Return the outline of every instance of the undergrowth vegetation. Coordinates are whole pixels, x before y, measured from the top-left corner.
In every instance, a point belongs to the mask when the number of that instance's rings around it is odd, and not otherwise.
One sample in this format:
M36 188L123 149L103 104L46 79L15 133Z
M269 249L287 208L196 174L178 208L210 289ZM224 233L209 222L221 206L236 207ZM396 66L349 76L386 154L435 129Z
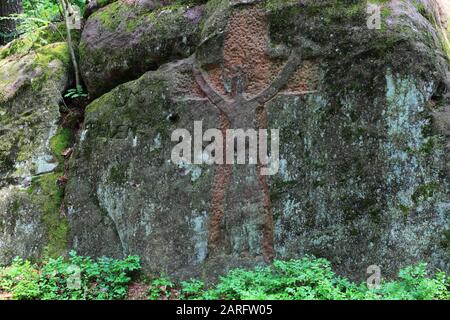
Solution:
M301 259L285 261L276 260L270 265L251 269L235 269L223 276L213 285L198 279L176 281L164 275L143 280L140 274L141 266L139 256L129 256L121 260L104 257L94 259L70 252L68 257L47 258L39 262L32 262L16 257L10 266L0 267L0 298L23 300L108 300L128 298L130 284L140 281L146 288L146 299L153 300L187 299L192 300L398 300L450 300L450 276L437 270L429 270L424 262L400 270L396 278L391 280L383 279L377 289L369 288L366 283L356 283L335 274L329 261L309 256ZM20 21L14 35L17 39L11 42L0 51L0 59L14 55L25 55L34 49L37 55L35 67L49 65L55 57L69 65L69 54L66 46L57 45L43 49L43 47L56 42L66 41L66 33L61 6L57 0L23 0L23 13L2 18ZM61 221L61 207L64 195L62 187L55 184L58 178L64 177L64 153L72 144L72 131L67 128L60 128L49 144L60 165L55 173L39 176L28 189L31 196L35 188L40 188L45 197L43 221L50 229L48 254L58 254L65 250L68 225ZM365 9L365 2L356 3L348 9L338 2L325 11L324 18L325 23L345 17L357 17ZM89 97L82 87L68 89L64 97L71 100ZM414 1L418 11L432 23L433 19L422 3ZM99 16L101 22L110 27L122 22L112 20L106 10L105 17ZM284 1L265 1L266 9L276 11ZM70 0L83 12L86 0ZM178 0L173 5L205 2L200 0ZM450 57L450 42L446 38L443 44ZM386 5L382 14L386 17L390 14ZM136 27L136 22L130 21L127 28ZM372 0L372 3L383 4L386 0ZM431 192L428 187L419 194ZM155 10L154 17L161 12Z
M18 21L16 35L21 35L33 32L37 29L48 26L50 24L61 22L63 21L63 13L61 3L57 0L23 0L22 3L23 12L19 14L14 14L8 17L2 17L2 19L12 19ZM86 2L85 0L70 0L69 2L73 5L77 6L82 14L84 10Z
M369 289L365 283L357 284L336 275L332 270L330 262L312 257L305 257L298 260L283 261L277 260L270 266L256 268L252 270L235 269L219 279L216 284L207 286L204 282L194 279L187 281L176 282L163 276L144 281L147 286L147 299L154 300L184 299L189 300L366 300L450 300L450 279L444 272L438 272L431 276L427 273L426 263L422 263L402 269L395 280L382 281L378 289ZM137 271L141 269L139 257L130 256L122 260L118 260L102 257L95 261L88 257L82 257L71 251L69 258L49 259L39 265L16 258L10 267L0 268L0 293L9 293L12 299L22 299L66 300L75 299L127 299L128 287L132 280L137 281Z
M13 262L11 266L0 269L0 291L11 294L13 299L71 300L90 299L125 299L127 292L128 284L131 280L132 273L140 269L139 256L130 256L122 260L117 260L104 257L100 258L96 261L88 257L82 257L71 251L68 259L61 257L48 260L39 265L17 258Z
M203 299L214 300L218 299L231 300L423 300L450 299L449 280L445 273L439 272L432 277L427 274L425 262L400 270L397 280L380 282L379 289L369 289L365 283L356 284L338 276L332 271L330 262L324 259L317 259L309 256L299 260L281 261L275 261L271 266L255 268L254 270L235 269L220 279L219 283L211 288L206 288L204 283L198 280L193 280L180 283L178 296L183 299ZM170 293L174 293L174 284L166 278L159 278L152 282L149 291L150 298L167 298L171 298Z
M38 17L49 21L62 20L62 14L59 0L23 0L22 3L24 12L26 16L31 17ZM81 13L83 12L87 1L85 0L70 0L69 2L73 5L75 5L80 8Z

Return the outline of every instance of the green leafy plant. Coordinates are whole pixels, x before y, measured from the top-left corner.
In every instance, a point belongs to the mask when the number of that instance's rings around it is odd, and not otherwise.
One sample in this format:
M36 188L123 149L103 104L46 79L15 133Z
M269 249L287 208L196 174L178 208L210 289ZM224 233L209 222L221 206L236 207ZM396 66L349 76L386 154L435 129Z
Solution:
M61 19L61 14L57 0L23 0L22 2L23 10L24 14L29 17L39 18L44 20L51 21L56 21Z
M66 98L77 99L75 98L87 97L88 95L89 94L85 93L82 87L78 86L77 88L73 88L68 90L66 94L63 96Z
M62 15L61 8L60 4L58 0L23 0L22 3L24 13L29 16L33 17L37 17L51 21L62 20ZM87 0L71 0L70 3L79 7L83 14Z
M5 17L0 17L0 20L14 20L16 23L16 30L10 36L13 38L21 35L25 35L29 37L37 37L34 41L39 41L39 35L35 31L45 29L48 25L62 20L61 10L60 9L57 0L22 0L22 4L23 12L19 14L15 14Z
M131 274L140 269L140 259L136 256L129 256L122 260L101 257L95 261L89 257L78 256L73 250L67 259L61 257L48 259L40 267L18 258L14 260L11 266L4 268L0 268L0 291L11 293L14 299L72 300L95 299L122 299L126 297L128 285L131 280Z
M271 266L259 267L252 270L238 269L231 270L228 274L220 278L218 283L207 290L203 282L196 280L181 282L180 299L202 299L215 300L219 299L232 300L356 300L390 300L394 299L417 300L449 299L449 279L443 272L438 272L433 276L429 276L426 270L426 264L420 264L402 269L395 280L382 282L380 289L368 289L365 283L357 284L336 275L332 270L330 262L324 259L318 259L307 255L303 259L284 261L276 260ZM158 299L159 291L151 291L153 299Z
M316 259L308 257L299 260L281 261L275 261L271 267L259 267L254 270L234 269L226 276L220 278L220 282L216 287L205 292L206 299L227 299L240 300L253 299L264 300L268 299L281 300L327 299L334 300L347 298L346 293L343 289L345 282L334 274L328 261L324 259Z
M42 269L41 279L40 283L42 295L42 299L98 299L103 300L122 299L126 296L127 290L127 286L131 279L130 273L140 269L140 259L136 256L130 256L122 260L118 260L102 257L95 261L88 257L78 256L75 252L71 252L68 260L65 260L61 257L54 259L49 259Z
M15 258L11 266L4 268L0 268L0 290L11 293L14 299L28 300L37 298L40 294L39 283L39 271L28 261L24 261L19 258Z
M164 276L162 276L153 280L152 280L148 290L148 296L150 300L168 299L171 295L171 289L175 287L175 284L168 278Z
M324 259L317 259L313 257L306 257L300 260L280 261L275 261L271 267L260 267L253 270L234 269L228 275L221 277L219 283L214 287L202 293L201 297L205 299L228 299L239 300L244 299L303 300L317 300L368 300L372 299L383 300L421 300L450 299L449 286L449 278L445 273L439 272L433 276L429 276L424 263L401 269L396 280L382 282L380 289L368 289L365 283L358 285L338 276L332 271L330 263Z
M417 264L419 265L410 266L399 271L398 280L382 283L380 289L366 291L366 298L375 299L400 300L425 300L450 299L449 284L450 277L449 279L443 272L439 272L434 275L434 277L429 277L426 270L427 265L424 263Z
M444 272L438 272L432 276L427 273L427 265L422 263L401 269L396 279L382 282L379 289L368 289L365 283L357 284L338 276L333 272L329 261L308 256L301 259L285 261L276 260L271 266L258 267L251 270L235 269L219 279L218 283L208 288L203 281L192 279L178 284L164 275L149 281L148 298L153 300L162 299L218 299L243 300L247 299L266 300L309 300L313 299L328 300L446 300L450 299L450 279ZM140 270L140 259L136 255L120 260L103 257L96 260L78 255L71 251L67 259L62 257L46 260L41 266L16 258L11 265L0 269L0 292L10 293L14 299L124 299L127 295L128 286L131 281L133 272Z
M205 283L202 281L194 279L192 279L188 281L182 281L181 284L181 293L180 298L183 299L201 299L202 297L202 293L205 289Z

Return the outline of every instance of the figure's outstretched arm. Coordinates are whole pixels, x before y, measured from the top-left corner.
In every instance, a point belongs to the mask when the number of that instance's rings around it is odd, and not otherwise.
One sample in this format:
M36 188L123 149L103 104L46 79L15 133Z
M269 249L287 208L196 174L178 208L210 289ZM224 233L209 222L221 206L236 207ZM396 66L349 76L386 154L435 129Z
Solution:
M216 106L220 108L226 103L225 99L218 93L217 93L215 89L211 87L209 83L206 80L204 76L202 71L194 64L193 67L193 73L196 80L201 89L206 95L209 100Z
M251 100L256 102L259 104L263 104L267 102L273 98L286 84L290 77L297 69L301 62L301 52L297 49L293 49L288 60L282 70L277 76L273 82L269 86L269 87L264 90Z

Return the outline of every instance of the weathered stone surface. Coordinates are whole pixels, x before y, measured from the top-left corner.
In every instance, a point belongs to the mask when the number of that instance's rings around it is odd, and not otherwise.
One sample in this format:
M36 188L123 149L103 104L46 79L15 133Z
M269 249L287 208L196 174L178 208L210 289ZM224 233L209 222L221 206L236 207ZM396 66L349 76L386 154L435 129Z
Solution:
M441 107L436 111L433 113L433 117L434 127L437 133L442 134L445 138L447 150L449 150L450 152L450 105L446 105L442 107Z
M187 57L194 52L199 39L199 24L202 14L202 8L198 6L177 5L165 7L155 10L144 3L125 0L119 0L99 10L90 16L83 31L80 46L81 68L86 85L91 95L96 97L110 90L119 84L137 78L146 71L156 69L159 65L177 58Z
M445 149L445 119L439 116L446 104L445 94L448 89L448 58L445 52L446 26L435 24L433 10L441 8L435 0L428 9L408 1L393 1L382 6L383 21L380 30L369 30L367 26L366 1L213 1L206 4L198 49L190 58L166 64L134 81L121 85L93 102L87 110L84 128L71 163L71 175L66 192L70 225L71 246L83 254L121 256L130 253L141 255L147 270L185 277L198 276L211 277L233 266L259 264L272 257L286 258L312 254L330 259L341 273L356 278L364 277L368 265L379 264L385 276L391 276L399 267L422 260L447 271L449 266L449 227L450 213L448 153ZM118 84L112 75L133 77L148 69L149 63L159 64L192 53L192 46L175 56L172 45L161 55L155 50L159 40L143 42L143 31L155 38L156 24L140 24L141 31L126 33L126 20L108 29L101 15L111 15L114 8L122 17L125 4L117 2L115 7L108 6L92 15L84 32L83 68L88 87L98 94ZM194 120L203 120L203 128L281 128L280 173L264 179L255 165L233 166L188 165L180 167L171 162L171 132L177 128L186 128L192 133ZM243 92L231 92L238 76L248 78ZM89 56L87 45L99 48L100 56ZM124 52L141 48L129 59ZM195 23L187 33L199 33ZM125 14L135 14L131 8Z
M127 254L141 255L146 271L187 278L195 276L211 278L232 267L262 264L274 257L289 258L310 254L330 259L339 272L353 278L364 278L368 265L380 264L384 276L393 275L399 268L419 261L449 271L450 239L449 151L450 147L448 3L440 0L403 1L395 0L383 3L381 30L367 29L366 1L301 1L213 0L200 7L200 0L161 8L169 2L120 0L109 4L91 15L84 30L80 53L84 79L92 97L101 96L86 109L85 121L70 164L66 191L55 183L63 173L61 152L68 144L70 133L58 127L60 99L68 81L68 54L64 43L23 46L17 41L0 50L0 264L8 263L15 255L36 258L44 253L60 254L70 247L86 255L122 257ZM203 121L203 129L280 128L280 171L275 176L263 176L259 165L175 165L171 160L173 130L183 127L193 134L194 121Z
M0 264L7 264L16 256L35 258L39 257L45 247L56 238L50 239L54 231L61 228L59 221L59 208L61 197L56 182L56 177L53 172L58 168L58 161L51 147L58 133L59 107L63 92L68 85L68 51L65 43L55 43L40 47L22 56L12 47L24 45L18 40L0 50L6 56L0 60Z
M72 160L71 174L66 197L73 247L81 252L96 255L105 254L113 256L119 256L133 252L140 252L147 265L156 270L171 272L204 260L206 252L206 221L210 198L209 188L212 180L213 168L208 166L176 167L170 161L171 146L170 137L171 131L178 127L192 127L195 114L200 113L206 124L214 125L216 112L209 112L207 102L200 100L196 102L173 102L170 86L177 81L185 81L182 77L189 77L189 66L169 66L164 69L148 73L138 80L120 86L92 103L87 109L85 125L77 150Z
M7 188L0 189L0 233L1 237L0 244L0 265L8 264L12 261L14 257L19 256L29 258L39 258L45 245L45 240L44 238L45 230L40 220L39 208L31 203L27 194L23 192L19 192L14 188Z

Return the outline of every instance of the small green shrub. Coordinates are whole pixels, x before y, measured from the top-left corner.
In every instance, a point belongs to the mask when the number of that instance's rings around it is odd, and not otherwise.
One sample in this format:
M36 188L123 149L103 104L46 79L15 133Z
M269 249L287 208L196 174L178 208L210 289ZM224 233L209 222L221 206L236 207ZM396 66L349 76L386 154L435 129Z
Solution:
M190 279L192 280L181 282L181 293L180 298L183 299L198 299L202 298L202 293L205 289L205 283L202 281L194 279Z
M37 17L51 21L60 20L62 19L61 14L60 5L57 0L22 0L23 9L24 13L28 16L33 17ZM83 14L87 0L69 0L70 3L79 7Z
M273 265L265 267L258 267L252 270L234 269L225 276L221 277L216 285L206 289L203 282L196 280L181 282L180 286L176 286L166 278L157 280L163 282L158 284L170 285L171 291L165 290L164 296L155 284L150 287L151 299L158 299L163 296L164 299L177 298L169 295L173 292L180 292L179 298L183 299L230 300L363 300L421 300L450 299L449 286L449 279L444 273L440 272L431 277L426 273L426 264L423 263L400 270L397 280L382 282L379 289L368 289L365 283L357 284L338 276L333 272L329 261L308 256L298 260L282 261L274 261Z
M235 269L219 279L218 283L208 288L201 280L192 279L178 284L164 276L151 280L148 291L148 298L152 300L167 299L245 300L249 299L262 300L431 300L450 300L450 279L443 271L431 276L427 274L427 265L423 263L405 268L399 271L397 279L382 282L379 289L368 289L365 283L357 284L338 276L333 272L329 261L308 256L298 260L282 261L277 260L270 266L256 268L252 270ZM131 280L131 274L140 269L140 261L138 256L130 256L122 260L117 260L104 257L94 260L88 257L78 256L75 252L71 252L68 258L49 259L39 266L16 257L10 267L0 268L0 292L11 293L14 299L122 299L126 298L128 286Z
M250 271L241 269L232 270L227 276L221 278L219 284L214 288L207 291L204 296L208 299L257 300L292 300L319 299L336 300L348 298L345 290L347 283L334 274L328 261L324 259L315 259L308 257L299 260L283 261L275 261L271 267L260 267Z
M39 271L28 261L24 261L17 257L10 266L5 268L0 268L0 291L5 291L11 293L14 299L27 300L36 298L40 295L39 284Z
M317 259L310 256L299 260L283 261L275 261L271 267L257 268L253 270L235 269L224 277L220 277L220 282L213 288L202 293L201 297L205 299L225 299L242 300L246 299L275 300L365 300L427 300L450 299L449 284L450 278L443 272L436 273L433 278L427 275L425 262L423 263L400 270L396 280L381 283L380 289L368 289L365 283L358 285L334 274L328 261L324 259Z
M410 266L399 271L398 280L382 283L380 289L371 291L369 290L366 291L366 299L372 299L399 300L425 300L450 299L449 284L450 279L442 272L437 273L434 277L430 278L427 273L425 263L421 263L414 266Z
M171 291L175 286L175 284L168 278L164 276L151 280L151 284L148 290L148 296L150 300L168 299L171 295Z
M44 262L40 269L28 261L16 259L10 267L0 269L0 291L11 292L14 299L72 300L97 299L122 299L126 297L128 285L131 280L131 273L140 269L140 259L136 256L130 256L122 260L117 260L104 257L100 258L95 261L89 257L78 256L75 252L71 252L68 259L61 257L55 259L51 258Z
M68 90L66 94L63 96L66 98L74 99L79 98L83 98L88 96L89 95L85 92L81 86L76 87L78 88L73 88Z
M42 267L41 282L42 299L99 299L101 300L124 299L127 293L127 286L131 279L130 273L140 269L140 261L138 256L130 256L122 260L118 260L102 257L95 261L88 257L78 256L75 252L71 252L68 261L60 257L56 259L51 259Z

